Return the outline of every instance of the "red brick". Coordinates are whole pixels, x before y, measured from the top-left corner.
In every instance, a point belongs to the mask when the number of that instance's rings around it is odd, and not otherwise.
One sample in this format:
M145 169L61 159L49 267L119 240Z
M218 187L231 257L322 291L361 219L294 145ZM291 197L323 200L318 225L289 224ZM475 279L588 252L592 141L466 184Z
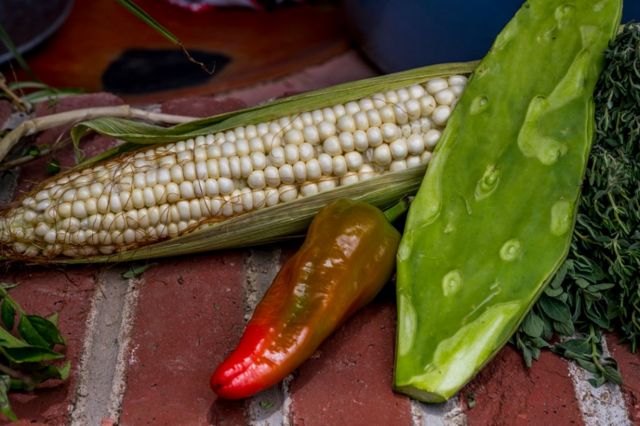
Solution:
M163 113L196 117L206 117L215 115L244 108L246 105L243 101L234 98L230 98L223 100L216 100L211 97L202 96L196 97L182 98L168 101L163 103L161 107Z
M99 106L115 106L124 104L124 101L119 97L113 94L104 92L99 92L97 93L93 93L64 97L52 103L46 102L38 103L35 110L36 116L40 117L77 109Z
M0 100L0 128L2 128L5 123L11 115L12 113L12 106L10 102L5 100Z
M308 426L317 425L411 425L410 402L406 397L392 393L392 379L394 355L395 323L395 306L392 302L380 300L360 311L331 337L323 343L316 353L300 367L291 384L293 424Z
M631 353L629 345L621 342L620 336L609 335L607 339L608 344L613 356L617 360L623 379L623 385L621 386L630 417L634 425L640 425L640 353Z
M543 352L539 360L529 370L524 366L520 355L512 346L506 346L478 375L461 393L462 398L468 402L472 397L475 401L475 407L467 410L468 425L547 425L551 424L566 425L582 424L581 415L576 401L573 385L569 376L566 362L550 352Z
M60 386L52 386L27 394L12 393L11 402L15 413L25 422L32 424L40 422L51 425L64 424L68 416L69 406L73 403L78 365L82 352L86 321L95 289L93 271L89 268L67 268L63 271L31 267L23 272L9 272L0 277L1 281L20 283L18 287L10 290L11 296L23 307L26 312L46 316L59 312L59 327L67 342L66 354L68 359L72 364L72 372L69 380Z
M237 344L243 328L243 311L244 257L242 252L225 253L164 260L144 273L144 283L141 289L131 343L131 351L121 421L121 425L172 424L178 425L219 424L229 425L244 424L243 403L218 401L209 387L209 377L216 366Z

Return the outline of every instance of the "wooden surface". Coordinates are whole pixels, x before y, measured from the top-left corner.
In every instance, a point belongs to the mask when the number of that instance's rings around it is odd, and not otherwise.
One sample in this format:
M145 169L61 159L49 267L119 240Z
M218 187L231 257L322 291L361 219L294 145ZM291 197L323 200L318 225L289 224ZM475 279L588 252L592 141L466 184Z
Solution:
M314 64L320 63L348 49L348 37L344 21L338 7L330 2L317 2L286 7L271 12L232 8L211 10L204 13L194 14L158 0L139 0L137 3L183 41L187 48L218 52L230 57L232 61L203 85L143 95L124 96L126 101L134 103L157 101L187 95L218 93L281 77ZM169 49L175 47L112 0L77 0L67 21L55 35L35 51L28 53L27 59L34 72L45 82L56 87L80 87L87 91L103 90L101 79L106 68L128 48ZM5 65L0 71L10 76L11 72Z

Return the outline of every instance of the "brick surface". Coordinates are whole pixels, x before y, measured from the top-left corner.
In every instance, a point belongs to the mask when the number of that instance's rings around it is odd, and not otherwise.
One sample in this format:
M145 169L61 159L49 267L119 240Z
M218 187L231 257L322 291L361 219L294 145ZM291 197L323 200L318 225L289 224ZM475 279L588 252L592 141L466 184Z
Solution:
M132 335L127 382L120 425L164 424L169 425L197 425L204 424L237 425L245 423L242 402L217 401L209 386L209 378L214 368L237 344L243 328L244 253L240 252L223 253L164 260L144 273L144 283L140 291L137 314Z
M611 352L613 356L617 361L623 377L623 384L621 387L627 406L630 418L634 425L640 425L640 352L635 353L631 353L629 349L629 345L621 342L619 336L613 336L609 335L607 341Z
M4 124L12 114L12 106L10 102L5 100L0 100L0 129L2 128Z
M467 406L472 398L475 402L475 406L467 410L468 426L479 425L578 425L582 424L581 415L575 397L573 386L568 374L566 362L550 352L543 352L539 360L528 370L524 367L520 354L510 346L506 346L498 354L461 393L462 398L466 400Z
M291 384L293 424L298 426L327 425L393 425L398 426L411 424L410 403L408 398L392 393L392 375L394 355L395 323L395 306L391 301L379 299L358 313L325 342L321 346L315 354L300 367Z
M54 382L32 393L13 393L10 398L14 411L23 423L55 425L64 424L68 417L69 407L73 403L78 371L78 365L82 351L86 319L91 307L91 300L95 288L92 269L86 268L67 268L60 270L29 267L28 272L8 272L0 275L0 281L19 283L18 287L10 290L10 294L27 312L45 316L59 312L59 327L67 342L66 357L72 364L72 372L69 380L60 386L54 386Z
M160 106L163 113L196 117L206 117L244 108L246 105L243 101L233 98L228 98L224 100L217 100L211 97L191 97L172 100L165 102Z

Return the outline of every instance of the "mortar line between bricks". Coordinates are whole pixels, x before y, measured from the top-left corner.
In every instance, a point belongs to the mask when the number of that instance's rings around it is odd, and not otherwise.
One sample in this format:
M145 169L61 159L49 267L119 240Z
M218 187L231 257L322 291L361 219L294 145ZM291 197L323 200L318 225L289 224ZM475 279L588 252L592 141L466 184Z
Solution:
M78 369L78 384L74 402L70 408L70 422L71 426L93 424L101 424L102 420L110 417L110 402L112 398L114 379L119 360L118 356L122 349L118 343L121 339L123 319L130 291L130 283L120 277L123 270L116 268L109 268L102 271L97 275L96 286L89 314L86 323L86 330L83 351Z
M130 357L134 356L135 347L130 349L132 329L134 325L136 309L138 303L141 285L143 285L143 279L129 279L127 290L122 311L122 318L120 330L118 337L118 352L109 403L108 416L117 423L120 417L124 395L126 388L126 375Z
M249 319L256 305L270 286L280 267L281 250L277 248L251 249L245 260L246 281L245 286L245 322ZM290 411L291 401L288 389L291 375L281 383L263 391L251 398L246 405L246 409L249 419L249 423L253 426L290 426Z
M428 404L415 400L411 399L411 413L413 422L413 426L463 426L467 424L467 419L458 397L454 396L445 403L435 404Z
M573 362L568 362L568 366L569 374L572 380L577 401L585 426L599 426L604 425L627 426L631 426L630 417L620 388L618 385L607 383L595 389L588 381L593 375ZM611 356L604 337L602 341L604 356Z

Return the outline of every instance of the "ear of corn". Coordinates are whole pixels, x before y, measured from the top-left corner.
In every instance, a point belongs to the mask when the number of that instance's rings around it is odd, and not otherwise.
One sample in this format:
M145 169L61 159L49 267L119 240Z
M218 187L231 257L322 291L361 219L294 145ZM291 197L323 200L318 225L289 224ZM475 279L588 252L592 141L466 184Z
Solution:
M383 207L416 190L432 151L466 82L466 77L454 73L471 70L474 64L455 64L449 67L441 65L335 87L278 101L267 105L168 128L117 119L99 119L83 124L75 136L89 129L137 143L179 141L163 145L143 147L102 162L89 161L87 165L46 182L20 200L20 205L0 215L0 246L5 257L34 261L99 262L141 259L270 242L303 230L313 215L328 202L337 198L358 199ZM129 150L132 145L126 145L118 150Z

